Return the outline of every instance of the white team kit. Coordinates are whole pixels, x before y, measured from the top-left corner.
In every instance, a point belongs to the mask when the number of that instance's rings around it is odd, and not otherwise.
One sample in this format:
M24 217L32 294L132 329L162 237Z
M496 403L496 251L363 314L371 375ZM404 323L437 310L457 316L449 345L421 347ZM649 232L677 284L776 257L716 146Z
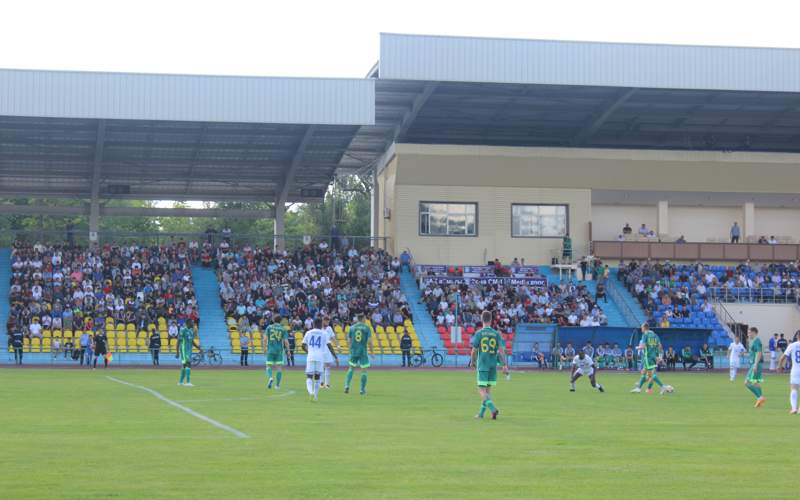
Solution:
M585 355L583 359L582 359L577 355L573 358L572 365L576 367L575 375L579 375L590 376L594 374L593 361L591 356Z
M332 328L329 326L324 329L325 336L324 339L324 342L333 344L333 342L336 336ZM334 358L330 350L326 348L324 355L324 364L330 364L334 363Z
M323 330L314 328L306 332L303 338L302 343L306 345L308 350L306 360L306 374L322 374L324 369L325 353L328 349L327 333Z
M729 351L729 360L731 368L739 368L742 354L746 351L742 343L736 342L730 344L728 349Z
M741 363L741 356L746 350L742 343L737 341L730 344L728 348L729 354L729 365L730 379L732 382L736 380L737 371L740 367Z
M787 348L784 354L787 358L791 360L790 384L800 385L800 342L792 342Z

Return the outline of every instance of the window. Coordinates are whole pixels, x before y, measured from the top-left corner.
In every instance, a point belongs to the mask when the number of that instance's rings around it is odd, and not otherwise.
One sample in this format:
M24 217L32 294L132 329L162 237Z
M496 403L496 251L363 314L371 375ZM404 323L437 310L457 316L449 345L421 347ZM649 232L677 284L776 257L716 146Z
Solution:
M541 238L556 237L560 238L566 236L568 229L568 205L542 205L512 204L512 237L537 237Z
M430 202L420 202L419 209L420 216L419 225L419 231L421 235L442 236L477 236L477 203L452 203Z

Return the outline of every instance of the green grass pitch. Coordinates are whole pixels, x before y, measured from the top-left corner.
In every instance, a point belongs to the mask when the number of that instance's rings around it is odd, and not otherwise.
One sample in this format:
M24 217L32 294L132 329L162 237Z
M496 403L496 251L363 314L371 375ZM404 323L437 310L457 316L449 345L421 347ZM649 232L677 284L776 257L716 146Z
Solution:
M766 406L754 410L753 399L740 380L732 385L724 374L662 374L662 379L676 388L674 395L629 394L637 374L601 373L598 378L608 392L599 394L582 378L575 394L568 391L567 373L514 372L510 381L500 378L493 398L501 411L499 421L473 419L479 407L473 371L371 371L367 396L342 394L343 370L334 373L334 389L322 390L319 403L309 402L302 372L286 371L281 391L266 391L263 371L193 370L193 388L177 387L178 370L97 370L3 369L0 374L0 456L4 457L0 479L0 494L5 498L429 498L634 497L751 498L758 495L796 498L800 493L796 480L799 417L788 415L788 377L768 376L765 384ZM208 417L250 435L239 439L140 390L108 380L107 375L152 389Z

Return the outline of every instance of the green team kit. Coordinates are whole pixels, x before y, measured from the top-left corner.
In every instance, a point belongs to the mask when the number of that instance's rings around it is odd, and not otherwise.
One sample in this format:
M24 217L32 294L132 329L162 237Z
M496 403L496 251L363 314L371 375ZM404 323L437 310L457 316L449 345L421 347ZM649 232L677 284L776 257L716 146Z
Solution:
M267 340L266 345L266 364L267 388L271 389L273 385L273 366L277 366L277 378L275 388L279 390L282 380L282 371L281 367L285 364L285 349L289 334L287 329L280 323L275 323L271 324L265 329L264 334Z
M499 352L506 347L504 341L497 331L489 327L484 327L474 334L471 344L476 350L477 354L476 360L477 386L494 386L497 382L497 367L500 360Z
M267 342L266 365L283 365L285 362L285 343L288 339L288 330L281 324L274 323L265 328L265 334L267 338Z
M366 369L370 367L370 363L368 347L372 332L370 327L361 321L352 325L347 333L350 347L349 368L345 380L345 393L349 393L350 387L354 373L354 368L361 368L360 387L360 395L366 394L366 388L368 377Z
M191 385L191 364L192 348L194 344L195 332L193 328L185 324L179 331L178 340L178 356L182 365L180 376L179 385L187 385Z
M762 371L763 365L763 348L761 340L759 338L755 338L751 343L749 349L749 355L750 367L745 380L749 383L763 383L763 375ZM757 363L756 362L757 354L761 354Z
M653 383L658 384L661 389L661 394L673 392L672 386L663 384L657 373L658 360L661 355L663 349L660 339L656 333L648 329L643 324L642 331L642 335L639 344L642 350L643 370L639 381L631 392L638 394L646 381L648 383L647 392L652 392Z
M370 364L367 347L371 334L370 327L363 323L358 322L351 326L348 333L348 337L350 342L350 350L349 365L352 367L369 368Z

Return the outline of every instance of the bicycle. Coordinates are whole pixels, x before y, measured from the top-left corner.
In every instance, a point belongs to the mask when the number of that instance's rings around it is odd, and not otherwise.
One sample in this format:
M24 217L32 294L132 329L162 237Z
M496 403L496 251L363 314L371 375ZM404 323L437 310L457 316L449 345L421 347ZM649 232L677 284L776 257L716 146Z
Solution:
M424 350L419 350L412 356L411 361L412 366L416 367L420 367L424 365L427 361ZM441 367L445 358L441 354L437 352L435 348L433 348L429 351L431 352L430 359L431 366L436 367Z
M197 353L193 353L191 359L191 366L197 366L203 363L207 364L211 366L220 366L223 360L221 354L215 351L213 346L206 350L201 350Z

